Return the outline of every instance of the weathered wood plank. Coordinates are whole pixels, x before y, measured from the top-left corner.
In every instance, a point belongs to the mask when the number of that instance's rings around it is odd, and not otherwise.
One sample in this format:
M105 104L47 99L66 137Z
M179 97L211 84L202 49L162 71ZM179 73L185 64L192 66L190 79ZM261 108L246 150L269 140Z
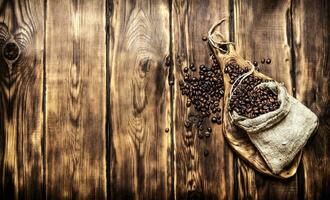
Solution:
M213 199L234 199L234 166L233 155L223 137L221 125L212 125L212 134L211 138L200 140L197 135L197 130L187 131L184 126L184 122L188 117L189 110L186 106L186 97L182 96L178 82L183 79L183 68L188 66L193 62L197 67L202 64L210 65L211 63L208 53L207 43L202 41L202 36L206 36L209 29L214 23L225 17L229 19L229 2L225 1L188 1L174 0L172 4L172 37L173 51L175 88L174 97L174 129L175 151L175 181L174 183L176 199L192 199L196 198ZM222 33L229 39L229 23L227 27L223 26ZM209 152L209 156L204 156L205 149Z
M261 58L271 58L271 64L261 67L262 72L280 82L284 82L289 92L292 93L292 83L290 71L292 64L290 42L291 35L290 34L290 1L248 1L234 0L235 7L234 11L235 27L235 40L237 52L245 58L252 61L257 60L260 65ZM238 198L241 199L293 199L297 198L298 193L297 182L297 176L284 181L264 176L249 169L243 161L237 162L238 168Z
M301 197L305 199L330 199L330 170L329 166L330 162L330 153L329 149L330 145L330 83L330 25L330 2L326 0L306 0L298 1L294 0L292 8L293 12L293 32L294 36L293 45L295 54L296 86L296 97L318 115L320 124L318 130L308 143L304 151L302 160L303 166L300 172Z
M43 114L42 109L43 95L43 58L44 24L43 1L33 0L17 0L13 1L0 1L0 47L1 51L0 62L0 199L41 199L43 192L43 174L44 174L42 146L43 134Z
M170 128L170 88L168 84L168 69L164 64L164 59L169 53L169 11L168 2L164 0L148 1L141 0L135 1L117 1L110 1L110 12L109 21L110 35L109 42L110 46L109 53L110 95L110 109L111 141L110 158L110 195L112 199L169 199L171 195L172 176L171 171L171 134L165 132L165 128Z
M105 199L107 195L106 190L106 139L105 126L106 104L106 62L105 1L90 1L86 0L68 1L47 1L46 42L46 108L46 176L47 198L54 199Z

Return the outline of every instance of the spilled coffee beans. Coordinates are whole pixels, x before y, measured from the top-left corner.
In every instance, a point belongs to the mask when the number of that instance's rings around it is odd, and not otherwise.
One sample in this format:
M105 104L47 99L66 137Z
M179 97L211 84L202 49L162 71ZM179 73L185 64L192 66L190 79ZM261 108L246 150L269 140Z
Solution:
M182 94L188 97L186 104L187 107L192 107L196 114L190 116L185 122L185 126L188 130L195 124L198 130L198 137L201 138L206 137L210 137L212 130L210 127L206 127L211 118L211 122L221 124L221 115L220 100L224 94L224 90L223 77L220 68L220 66L216 59L214 55L211 54L211 58L212 62L211 66L207 66L203 64L197 68L194 64L190 64L189 67L184 67L183 70L184 80L179 82L179 86ZM196 70L198 72L196 75Z

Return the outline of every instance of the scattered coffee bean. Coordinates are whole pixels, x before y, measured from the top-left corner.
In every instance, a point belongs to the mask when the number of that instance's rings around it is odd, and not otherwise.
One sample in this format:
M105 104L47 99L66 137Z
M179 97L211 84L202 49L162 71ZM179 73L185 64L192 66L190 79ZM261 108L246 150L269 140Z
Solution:
M211 133L207 131L204 133L205 137L208 137L206 138L210 137Z
M169 128L165 128L165 132L168 133L169 132Z
M187 107L191 107L190 110L194 115L188 117L184 124L187 129L192 129L190 128L195 127L199 130L197 134L198 138L210 137L212 130L209 126L209 122L211 121L214 123L220 124L221 122L220 114L221 110L220 106L220 101L224 94L224 88L223 77L222 73L220 69L220 65L213 54L210 54L211 61L211 65L207 66L203 64L196 68L194 64L190 64L189 67L183 67L184 76L184 80L180 81L179 85L182 95L188 96L186 104ZM191 73L197 71L197 73Z
M198 136L201 140L204 136L204 135L200 130L198 133Z
M206 148L204 151L204 155L206 158L209 154L209 152Z
M266 64L270 64L271 63L271 59L268 58L266 61Z
M168 67L170 67L172 62L171 61L171 57L169 56L166 57L165 65Z
M265 59L263 57L261 60L262 65L263 64L265 63Z
M258 64L257 60L256 62L255 60L253 63L254 66L257 66Z
M205 36L203 36L202 39L203 41L207 41L207 37Z

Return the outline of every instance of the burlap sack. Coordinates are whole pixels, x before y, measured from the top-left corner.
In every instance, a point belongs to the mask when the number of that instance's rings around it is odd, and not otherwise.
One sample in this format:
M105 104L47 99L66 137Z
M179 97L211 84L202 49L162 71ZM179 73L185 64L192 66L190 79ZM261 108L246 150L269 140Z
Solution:
M264 114L252 119L241 116L234 112L229 114L231 117L234 124L246 131L251 141L256 147L273 173L277 174L294 159L296 155L303 147L318 125L318 117L306 107L294 98L288 94L284 86L274 81L259 84L257 87L268 87L277 94L280 101L280 106L277 110ZM237 79L241 82L246 77L249 75L254 75L254 66L249 62L237 55L234 49L234 43L228 42L220 32L214 31L214 29L224 21L224 19L212 26L208 33L208 37L210 45L221 53L217 59L223 61L222 64L234 61L239 64L244 64L249 63L252 67L250 71ZM261 73L257 73L259 77L261 77L269 81L271 79ZM227 102L230 102L230 98ZM229 112L227 109L225 112Z
M273 173L277 174L294 159L296 155L303 147L317 126L318 122L317 116L306 107L294 98L288 94L284 86L274 82L260 83L257 87L269 87L274 92L278 94L278 98L280 102L280 106L277 110L264 114L252 119L241 116L234 112L232 114L233 123L246 131L253 144L254 144L261 154Z

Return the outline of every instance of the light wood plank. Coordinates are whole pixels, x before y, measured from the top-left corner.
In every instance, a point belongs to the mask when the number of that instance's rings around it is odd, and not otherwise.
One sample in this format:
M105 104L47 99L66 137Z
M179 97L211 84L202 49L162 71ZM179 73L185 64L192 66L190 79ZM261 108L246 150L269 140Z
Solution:
M43 58L44 24L43 1L33 0L14 0L12 1L0 1L0 47L1 51L0 64L0 199L41 199L43 192L43 175L44 173L42 145L43 139L43 113L42 109L43 95ZM8 48L8 43L12 43L16 50ZM17 56L8 57L9 53L16 53Z
M91 1L87 0L69 1L63 0L59 1L47 1L46 41L46 115L47 119L46 124L46 175L47 199L103 199L107 198L106 187L106 139L105 126L106 104L106 62L105 1Z
M111 127L110 174L110 194L112 199L171 199L171 188L172 183L171 160L171 134L165 132L165 128L170 128L170 91L168 83L168 69L164 64L164 59L169 53L169 11L168 2L164 0L148 1L141 0L135 1L117 1L110 1L110 13L109 20L110 24L109 53L110 93L110 123Z
M262 72L280 82L284 82L289 92L292 93L292 89L291 68L292 64L290 42L291 37L290 32L290 1L257 1L248 0L248 1L234 0L235 8L234 12L235 24L235 38L236 48L239 54L248 60L260 62L262 58L271 58L271 64L260 67ZM238 195L239 199L243 199L247 198L254 199L296 199L298 194L297 179L297 175L286 181L278 180L267 177L249 169L244 162L240 161L238 165L239 182L238 183Z
M211 63L208 53L207 43L202 41L202 36L206 36L209 29L216 22L225 17L229 19L229 1L188 1L174 0L172 3L172 36L175 86L174 101L174 129L175 151L175 179L174 186L176 199L234 199L234 164L233 155L223 137L221 125L212 125L213 132L211 137L206 140L199 139L197 135L197 130L187 131L184 126L184 122L188 117L189 110L186 106L186 97L182 96L178 82L183 79L183 68L194 62L197 68L202 64L210 65ZM229 24L223 27L222 32L229 39ZM209 156L204 156L205 149L209 152Z
M326 0L303 0L299 1L293 0L293 31L294 37L293 44L295 55L296 84L297 98L301 101L314 112L319 116L319 127L317 131L307 144L302 158L303 166L300 172L301 198L308 199L330 199L330 153L329 149L330 145L330 106L330 73L330 61L329 57L330 53L330 2Z

